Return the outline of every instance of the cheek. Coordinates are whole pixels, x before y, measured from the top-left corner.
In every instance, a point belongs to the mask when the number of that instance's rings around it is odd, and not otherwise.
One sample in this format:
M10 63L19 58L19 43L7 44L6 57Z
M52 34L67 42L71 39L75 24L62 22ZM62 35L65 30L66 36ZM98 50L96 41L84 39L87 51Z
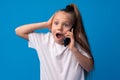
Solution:
M64 29L63 33L64 32L70 31L71 28L64 28Z
M51 30L52 33L56 33L54 32L56 31L54 27L52 27Z
M51 30L53 32L55 32L57 29L58 28L54 25L52 25Z
M52 23L51 28L51 32L53 32L54 28Z

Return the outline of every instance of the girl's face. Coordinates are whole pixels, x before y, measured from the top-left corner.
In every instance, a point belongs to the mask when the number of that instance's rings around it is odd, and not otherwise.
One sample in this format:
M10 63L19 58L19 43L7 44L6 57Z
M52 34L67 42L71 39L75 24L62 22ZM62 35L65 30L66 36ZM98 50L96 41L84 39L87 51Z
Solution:
M69 32L73 25L74 20L73 22L74 18L73 15L69 13L62 11L58 11L54 16L52 23L51 31L53 35L53 37L55 41L56 42L60 44L63 44L64 42L64 35L65 35L68 30Z

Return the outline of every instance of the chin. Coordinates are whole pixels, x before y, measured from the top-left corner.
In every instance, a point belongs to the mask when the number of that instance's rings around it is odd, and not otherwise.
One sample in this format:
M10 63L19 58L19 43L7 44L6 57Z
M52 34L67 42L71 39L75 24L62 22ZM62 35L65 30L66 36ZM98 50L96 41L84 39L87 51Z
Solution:
M63 40L55 40L56 43L63 45L64 44Z

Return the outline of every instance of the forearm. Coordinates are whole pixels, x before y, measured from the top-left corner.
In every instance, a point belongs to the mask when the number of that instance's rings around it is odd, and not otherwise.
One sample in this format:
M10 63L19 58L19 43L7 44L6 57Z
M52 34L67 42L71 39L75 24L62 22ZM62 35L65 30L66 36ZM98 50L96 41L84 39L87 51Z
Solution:
M15 29L16 33L25 33L26 34L34 31L35 30L43 28L47 27L46 26L46 22L42 22L40 23L36 23L23 25Z
M47 22L43 22L39 23L36 23L23 25L15 29L15 31L17 35L26 39L28 39L28 34L34 31L35 30L43 28L47 28L48 24L47 26Z
M89 58L81 54L79 50L77 48L73 48L72 51L80 65L88 72L92 70L94 65L93 60L92 58Z

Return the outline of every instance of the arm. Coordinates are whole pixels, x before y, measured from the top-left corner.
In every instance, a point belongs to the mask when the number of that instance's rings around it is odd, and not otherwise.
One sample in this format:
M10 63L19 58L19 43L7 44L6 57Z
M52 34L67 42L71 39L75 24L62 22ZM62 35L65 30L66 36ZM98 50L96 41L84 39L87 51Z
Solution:
M21 37L27 40L28 40L28 34L32 32L35 32L33 31L39 29L43 28L47 28L51 29L51 27L53 16L46 22L36 23L31 24L27 24L19 27L15 29L16 34Z
M71 33L69 30L65 35L67 37L71 39L70 43L69 43L68 47L72 52L75 56L77 61L78 61L81 66L88 72L92 70L94 66L94 62L92 58L89 58L83 55L77 48L75 44L75 42L73 32L73 28Z
M76 47L72 48L71 50L75 56L81 66L88 72L92 70L94 65L93 60L92 58L89 58L85 56L82 54L81 53Z
M24 25L19 27L15 29L16 34L19 36L28 40L28 34L34 31L35 30L39 29L44 28L46 27L47 29L47 24L46 26L47 22L40 22L42 23L37 23Z

